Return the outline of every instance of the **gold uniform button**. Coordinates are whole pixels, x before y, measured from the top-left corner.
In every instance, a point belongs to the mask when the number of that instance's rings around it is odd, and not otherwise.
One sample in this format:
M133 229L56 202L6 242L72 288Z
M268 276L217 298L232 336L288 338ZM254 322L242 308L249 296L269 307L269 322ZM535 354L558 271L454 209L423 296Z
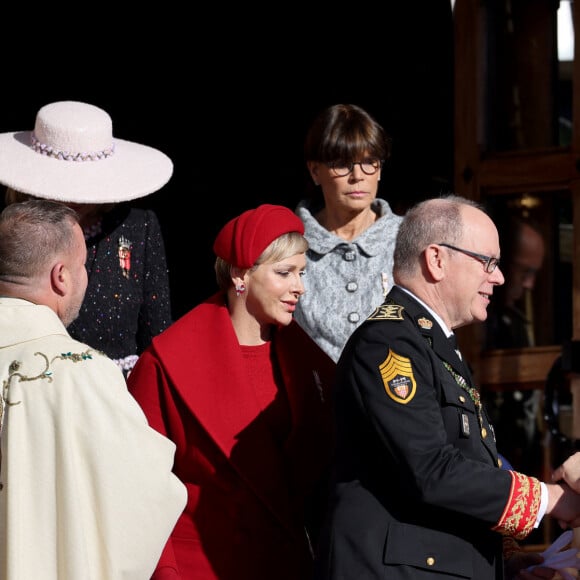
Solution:
M459 400L461 403L465 403L466 401L465 397L463 396L459 396Z
M497 466L501 468L503 464L502 460L500 459L502 458L498 458L497 464L499 465Z
M487 436L487 430L484 428L482 428L481 433L483 439L484 437L484 440Z
M434 566L435 564L435 559L432 557L428 557L426 561L426 564L429 566Z

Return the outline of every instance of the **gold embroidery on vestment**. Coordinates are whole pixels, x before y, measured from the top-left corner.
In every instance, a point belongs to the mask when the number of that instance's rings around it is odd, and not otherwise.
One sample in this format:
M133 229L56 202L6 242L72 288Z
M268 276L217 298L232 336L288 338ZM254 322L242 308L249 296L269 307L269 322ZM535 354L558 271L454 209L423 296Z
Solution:
M35 352L34 355L44 358L44 368L41 372L34 376L28 376L19 372L22 364L21 361L14 360L9 366L9 370L8 378L3 381L2 388L0 395L0 432L2 429L4 413L6 406L20 405L21 401L9 401L10 396L9 389L12 379L17 378L22 382L41 379L45 379L52 383L52 371L49 370L52 363L56 360L69 360L76 363L92 358L93 349L89 349L80 353L71 353L73 352L62 353L54 357L50 361L46 355L40 352Z

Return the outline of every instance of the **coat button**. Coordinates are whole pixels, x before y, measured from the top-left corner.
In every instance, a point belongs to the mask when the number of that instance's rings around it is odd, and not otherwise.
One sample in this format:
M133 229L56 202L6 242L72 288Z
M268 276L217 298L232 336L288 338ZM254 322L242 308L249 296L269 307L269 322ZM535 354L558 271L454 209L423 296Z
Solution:
M356 323L360 321L360 316L359 314L355 312L351 312L348 316L348 318L349 322L354 323Z
M487 430L484 428L482 428L481 433L483 439L484 437L484 440L487 436Z
M345 261L354 261L356 258L356 254L354 251L350 250L344 253L343 257Z
M459 395L459 400L461 403L465 403L466 401L465 397L461 395L460 397Z
M435 564L435 559L432 557L428 557L426 560L427 567L428 566L434 566Z
M347 282L346 288L348 292L354 292L358 289L358 285L356 282L352 281L348 283Z

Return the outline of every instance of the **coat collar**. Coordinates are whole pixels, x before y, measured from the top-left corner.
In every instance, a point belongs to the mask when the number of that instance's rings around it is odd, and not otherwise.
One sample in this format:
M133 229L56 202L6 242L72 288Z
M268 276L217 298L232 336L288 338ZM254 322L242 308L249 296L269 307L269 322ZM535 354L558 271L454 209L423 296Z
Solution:
M283 464L283 455L272 439L264 421L255 420L261 413L253 387L248 378L242 354L223 296L216 294L174 323L172 327L154 339L154 344L172 384L189 411L194 420L199 423L217 445L239 475L278 518L290 528L293 518L288 499L284 500L284 490L288 489L287 474L288 466ZM305 395L319 397L312 373L308 349L294 340L297 330L304 334L293 321L287 341L285 337L289 331L285 328L276 333L273 344L292 415L292 425L300 421L302 435L306 423L320 422L321 413L313 412L313 417L303 417L304 409L317 409L314 405L301 400ZM329 449L331 443L315 441L310 443L312 450ZM334 363L320 351L322 355L334 369ZM301 452L305 457L311 452L310 448ZM295 353L303 351L304 355L296 358ZM329 381L324 381L325 388L330 388ZM293 451L287 448L286 453L290 457ZM322 468L319 455L317 467ZM311 349L317 349L316 345L311 342ZM301 457L299 463L307 463Z
M226 456L230 457L242 432L247 426L249 417L254 417L261 411L244 369L243 356L222 294L216 294L210 299L199 305L175 323L170 331L157 336L155 346L174 385L191 412L214 439Z
M0 297L0 324L2 332L0 347L4 347L16 344L52 334L68 336L68 332L55 312L47 306L35 304L23 299L7 297Z
M384 251L385 238L384 233L389 219L388 227L391 227L391 220L394 215L387 202L381 198L373 200L372 207L380 219L350 243L330 232L318 223L314 215L318 210L310 200L302 200L297 207L296 212L305 225L305 235L309 241L309 250L319 254L326 254L332 251L338 246L352 244L358 246L365 255L375 256Z

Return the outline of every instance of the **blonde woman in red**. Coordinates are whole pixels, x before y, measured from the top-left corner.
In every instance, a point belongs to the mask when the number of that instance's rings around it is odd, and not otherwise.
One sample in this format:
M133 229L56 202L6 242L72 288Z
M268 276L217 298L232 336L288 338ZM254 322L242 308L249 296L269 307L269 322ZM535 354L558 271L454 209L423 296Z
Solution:
M329 391L334 375L334 363L292 319L303 292L307 245L301 220L286 207L265 204L243 213L223 226L214 243L216 276L220 290L161 333L141 356L129 378L129 389L143 408L152 426L175 442L177 447L174 474L188 486L188 503L173 532L153 578L159 580L179 578L185 580L303 580L310 577L317 532L317 513L324 508L324 500L319 496L333 445Z

